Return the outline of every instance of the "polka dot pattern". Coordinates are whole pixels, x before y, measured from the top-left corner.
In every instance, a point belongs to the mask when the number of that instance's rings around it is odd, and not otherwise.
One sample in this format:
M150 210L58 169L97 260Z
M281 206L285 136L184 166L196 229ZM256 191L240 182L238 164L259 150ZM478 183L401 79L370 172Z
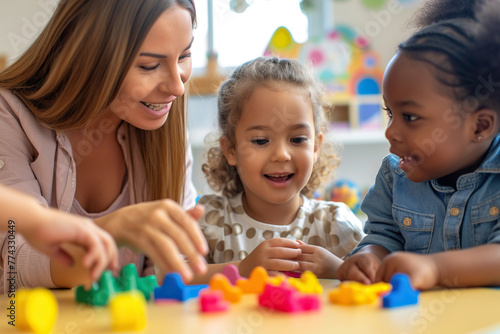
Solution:
M246 251L242 250L238 252L238 260L240 260L240 261L247 257L248 255L248 253Z
M223 252L224 262L228 262L233 261L234 255L234 251L230 249L228 249Z
M264 239L268 240L272 238L274 234L274 232L269 230L265 230L267 231L264 231L262 235Z
M243 227L239 224L234 224L233 227L233 234L236 236L241 235L243 231Z
M275 225L258 222L246 215L240 194L232 198L226 198L215 195L207 195L202 197L199 203L205 205L206 213L200 221L200 226L207 240L210 251L206 259L212 263L221 263L245 259L263 241L278 237L296 240L301 240L307 244L323 247L340 257L351 251L362 238L363 234L360 222L352 221L347 222L335 220L339 217L352 217L352 213L346 214L346 206L338 207L336 203L304 199L304 204L298 211L296 219L287 225ZM357 229L352 227L357 225Z
M205 218L206 223L210 225L216 225L220 217L219 216L219 212L215 210L213 210L206 213Z
M338 247L340 244L340 237L338 235L334 234L333 234L329 237L331 238L332 246L334 247Z
M326 248L327 245L326 241L318 236L313 236L308 239L308 244L314 245Z
M247 230L246 234L247 238L252 239L256 234L256 230L255 228L251 228Z
M302 229L299 227L294 227L290 232L290 234L293 238L298 239L302 239Z
M233 209L234 213L241 215L243 215L245 212L243 206L239 206L234 208Z
M220 252L224 251L225 247L225 242L223 241L219 241L216 246L216 249Z

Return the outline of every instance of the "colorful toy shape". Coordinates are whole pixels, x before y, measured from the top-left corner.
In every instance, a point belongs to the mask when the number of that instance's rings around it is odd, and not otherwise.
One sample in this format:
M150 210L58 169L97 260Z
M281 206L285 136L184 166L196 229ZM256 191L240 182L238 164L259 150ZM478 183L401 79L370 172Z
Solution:
M110 296L114 295L117 291L115 280L110 271L105 271L99 279L98 283L94 283L89 291L86 291L83 286L80 286L75 289L75 300L78 302L95 306L105 306L109 303Z
M49 290L45 288L36 288L34 289L21 289L17 291L15 301L17 304L17 318L16 327L22 331L28 331L40 334L46 334L50 333L56 321L58 312L58 306L57 301L53 293Z
M342 202L346 204L353 212L357 212L360 208L362 197L362 191L360 186L353 182L349 180L345 179L340 179L328 185L326 188L330 193L327 193L326 199L330 201L337 202Z
M248 279L241 279L237 280L236 286L240 288L243 293L249 294L253 293L258 294L262 293L269 278L267 271L261 266L256 266L252 271Z
M301 278L289 278L288 283L299 291L303 293L318 294L323 294L323 288L319 282L315 274L310 271L306 271L302 273Z
M264 56L271 57L269 56L274 56L282 58L286 58L297 59L299 56L302 44L295 41L290 31L284 26L279 26L273 34L268 44L264 53Z
M236 286L232 286L226 276L217 272L215 275L213 275L209 283L211 290L219 290L223 292L224 298L226 300L233 303L238 303L241 299L243 293L240 287Z
M89 291L87 291L81 286L77 287L75 291L77 302L88 304L95 306L103 306L107 305L111 297L116 293L134 290L139 290L144 296L146 300L149 300L154 289L158 286L156 277L152 275L144 277L139 277L136 268L134 264L128 264L122 268L120 276L115 279L110 271L105 271L97 283L94 283Z
M292 277L295 278L300 278L302 274L302 272L296 271L283 271L282 273L286 276ZM320 200L321 200L318 195L318 198L314 198Z
M319 295L313 294L302 294L284 282L281 286L275 286L268 284L266 284L264 291L259 297L259 305L271 309L289 313L293 313L317 310L320 308L321 304Z
M412 305L419 303L419 298L420 292L412 287L411 283L409 279L408 275L399 273L393 275L389 283L393 286L391 293L384 296L382 300L382 304L384 308L392 308L401 306Z
M351 281L347 281L341 283L337 289L330 291L329 296L330 303L345 305L352 305L371 304L378 300L380 296L390 291L391 289L391 285L385 282L381 282L369 285L365 285L358 282Z
M234 285L236 285L238 280L242 278L239 273L237 266L236 266L232 264L225 266L222 271L222 274L226 276L231 284Z
M146 302L143 294L137 290L133 290L128 292L118 293L111 297L110 305L110 309L112 317L112 331L142 331L146 326L147 311Z
M228 302L224 300L224 295L222 291L218 290L205 290L200 293L199 303L201 312L204 313L222 312L228 310L229 306Z
M171 299L181 301L185 301L192 298L198 297L201 290L209 287L205 284L195 285L185 285L179 273L171 273L166 275L163 285L154 289L154 296L155 300L166 299Z

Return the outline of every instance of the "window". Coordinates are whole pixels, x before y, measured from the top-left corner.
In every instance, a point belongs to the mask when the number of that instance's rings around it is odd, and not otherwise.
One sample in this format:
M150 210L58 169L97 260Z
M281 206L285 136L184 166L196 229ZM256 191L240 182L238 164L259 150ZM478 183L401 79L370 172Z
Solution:
M247 7L241 14L231 10L231 4L245 6L245 0L196 0L198 27L194 30L195 42L192 49L194 69L206 67L208 52L216 52L218 56L218 63L220 67L234 67L255 57L262 56L273 34L279 26L284 26L289 30L297 43L304 43L308 38L308 21L306 16L300 9L301 0L246 0ZM212 9L212 20L209 20L208 10ZM213 21L213 34L209 28Z

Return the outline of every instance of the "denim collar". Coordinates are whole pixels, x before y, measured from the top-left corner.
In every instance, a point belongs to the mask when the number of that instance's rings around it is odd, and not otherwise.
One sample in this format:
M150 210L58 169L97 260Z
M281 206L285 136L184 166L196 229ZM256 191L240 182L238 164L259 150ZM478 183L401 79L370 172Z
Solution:
M482 173L500 173L500 135L497 135L494 139L491 145L485 158L478 169L476 171L477 173L481 172Z

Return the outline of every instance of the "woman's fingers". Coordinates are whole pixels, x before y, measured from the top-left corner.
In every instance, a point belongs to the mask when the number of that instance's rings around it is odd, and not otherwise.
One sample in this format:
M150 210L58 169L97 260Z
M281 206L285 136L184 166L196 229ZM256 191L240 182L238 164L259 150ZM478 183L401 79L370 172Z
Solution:
M91 279L96 280L99 278L103 271L109 268L114 269L118 268L118 251L115 243L111 235L96 226L93 222L89 221L88 227L89 227L91 233L77 233L79 239L75 240L75 242L86 248L86 253L84 256L82 261L83 265L90 269Z
M166 204L168 207L168 214L174 222L175 222L186 232L190 239L192 244L194 244L197 249L199 253L206 254L209 252L207 243L199 226L197 221L202 215L205 210L201 207L196 207L185 212L178 204L169 200Z
M179 250L175 242L169 237L165 235L157 233L157 231L153 229L148 229L148 233L150 234L150 242L146 245L142 246L143 250L160 269L163 272L178 272L186 283L193 278L193 274L186 263L183 257L179 252Z

